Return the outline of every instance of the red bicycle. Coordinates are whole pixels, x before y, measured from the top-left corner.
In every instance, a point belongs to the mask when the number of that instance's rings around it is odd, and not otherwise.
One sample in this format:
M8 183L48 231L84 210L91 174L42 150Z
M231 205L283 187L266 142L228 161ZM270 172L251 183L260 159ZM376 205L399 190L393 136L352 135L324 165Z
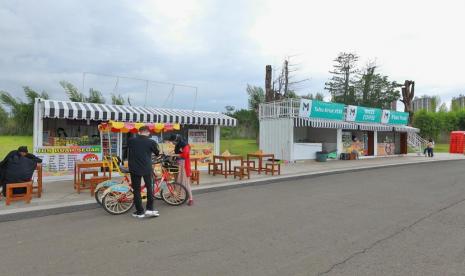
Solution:
M160 155L154 163L161 165L161 171L158 173L154 172L154 187L153 189L154 197L162 199L169 205L178 206L183 204L187 201L188 197L187 189L182 185L174 181L178 168L173 158L165 155ZM125 183L110 186L102 193L102 206L107 212L114 215L123 214L129 211L134 206L134 197L133 190L128 177L129 172L125 170ZM143 200L147 200L145 183L141 188L141 192Z

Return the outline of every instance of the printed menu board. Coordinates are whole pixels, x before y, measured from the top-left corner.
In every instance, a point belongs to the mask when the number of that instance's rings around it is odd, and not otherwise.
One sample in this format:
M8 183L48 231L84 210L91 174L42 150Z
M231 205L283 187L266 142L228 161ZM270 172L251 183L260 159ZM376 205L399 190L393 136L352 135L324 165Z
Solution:
M43 160L43 168L44 176L56 176L69 175L73 174L75 162L85 160L91 161L96 160L102 160L102 151L101 146L46 146L44 147L39 147L34 150L35 155Z
M188 132L188 142L190 145L195 144L202 144L207 143L207 130L203 129L189 129Z

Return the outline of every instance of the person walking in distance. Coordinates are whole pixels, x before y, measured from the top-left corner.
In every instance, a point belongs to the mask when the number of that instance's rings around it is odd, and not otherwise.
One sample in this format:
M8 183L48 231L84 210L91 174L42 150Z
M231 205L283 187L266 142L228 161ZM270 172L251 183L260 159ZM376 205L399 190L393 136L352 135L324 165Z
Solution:
M434 147L434 143L432 139L429 139L428 144L427 142L427 147L428 157L433 157L434 155L433 151Z
M134 194L134 199L136 210L132 217L142 218L147 217L155 217L159 216L159 212L154 209L153 183L152 174L153 176L152 158L152 154L159 156L159 151L158 144L150 138L150 131L148 127L142 126L139 130L139 135L128 140L128 148L129 152L128 159L128 163L132 186ZM143 177L147 194L147 204L145 213L142 205L141 190L141 180Z

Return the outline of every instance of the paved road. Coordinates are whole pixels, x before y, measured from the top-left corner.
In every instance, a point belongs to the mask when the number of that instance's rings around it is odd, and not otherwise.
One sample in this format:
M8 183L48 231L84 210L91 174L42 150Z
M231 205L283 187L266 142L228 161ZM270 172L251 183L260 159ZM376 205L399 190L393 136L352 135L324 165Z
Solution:
M99 209L11 222L0 223L0 274L7 275L239 275L465 275L465 204L464 161L453 161L325 176L309 179L222 191L198 195L195 207L168 207L160 204L161 217L139 221L127 215L112 216Z

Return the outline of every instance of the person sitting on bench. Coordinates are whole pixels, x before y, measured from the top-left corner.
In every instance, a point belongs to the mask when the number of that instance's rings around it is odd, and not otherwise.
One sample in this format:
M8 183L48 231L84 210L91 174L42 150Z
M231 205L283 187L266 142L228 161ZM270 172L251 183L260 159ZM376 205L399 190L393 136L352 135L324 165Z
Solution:
M28 153L28 150L26 146L22 146L15 150L11 151L0 163L0 183L3 188L3 196L6 196L6 186L10 183L19 183L31 181L35 168L36 170L37 163L42 163L41 159L32 154ZM17 189L13 192L16 194L21 194L26 192L25 189Z

